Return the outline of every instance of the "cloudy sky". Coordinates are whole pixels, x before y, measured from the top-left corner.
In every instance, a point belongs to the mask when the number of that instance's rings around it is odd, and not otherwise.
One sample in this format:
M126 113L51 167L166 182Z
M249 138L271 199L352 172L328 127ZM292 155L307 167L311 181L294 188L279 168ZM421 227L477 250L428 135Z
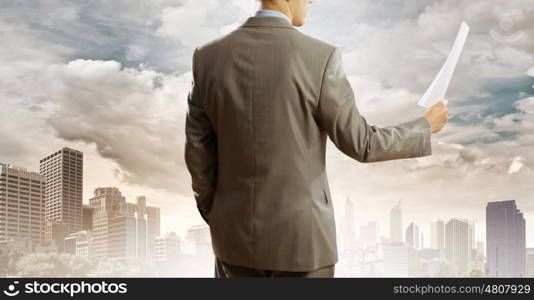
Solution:
M515 199L527 218L527 245L534 247L534 5L531 0L472 0L468 1L448 0L315 0L307 24L298 30L341 47L344 65L356 94L358 107L370 123L380 126L393 125L420 116L424 111L416 103L444 62L461 22L466 21L472 29L449 92L450 123L433 138L433 155L429 157L373 164L360 164L345 157L330 143L327 156L329 176L339 230L343 225L345 200L348 196L355 201L357 222L378 221L384 235L389 236L388 210L399 200L403 200L406 221L414 221L428 231L427 224L434 218L462 217L476 221L477 240L484 240L485 203L489 201ZM83 151L85 155L84 202L88 201L95 187L116 186L133 202L136 195L146 195L150 204L162 208L164 230L183 233L188 226L203 223L197 213L183 156L186 98L191 82L191 55L195 47L233 30L257 10L256 0L154 0L16 1L0 0L0 99L2 106L0 129L0 161L38 171L39 159L65 146Z

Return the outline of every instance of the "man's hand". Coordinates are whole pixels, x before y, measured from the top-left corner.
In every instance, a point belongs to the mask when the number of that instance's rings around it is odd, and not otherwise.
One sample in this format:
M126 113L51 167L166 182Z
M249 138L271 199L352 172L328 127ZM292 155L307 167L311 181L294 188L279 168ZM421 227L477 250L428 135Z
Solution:
M431 107L424 115L426 119L430 124L432 128L432 133L437 133L447 124L448 120L448 107L447 109L448 100L442 100Z

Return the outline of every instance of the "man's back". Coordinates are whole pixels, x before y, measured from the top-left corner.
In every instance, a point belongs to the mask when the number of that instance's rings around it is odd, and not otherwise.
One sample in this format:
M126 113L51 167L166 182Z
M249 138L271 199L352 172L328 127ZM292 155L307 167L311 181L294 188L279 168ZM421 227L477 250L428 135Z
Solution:
M186 147L186 162L191 173L199 211L210 226L215 255L227 263L261 269L293 271L311 271L337 262L336 233L333 209L325 167L325 152L327 135L343 153L361 162L370 162L430 155L430 125L422 118L394 127L382 129L367 125L355 106L353 93L342 69L339 51L332 46L302 34L283 18L265 17L253 17L234 32L197 50L193 61L194 86L189 98L189 109L186 130L188 141Z

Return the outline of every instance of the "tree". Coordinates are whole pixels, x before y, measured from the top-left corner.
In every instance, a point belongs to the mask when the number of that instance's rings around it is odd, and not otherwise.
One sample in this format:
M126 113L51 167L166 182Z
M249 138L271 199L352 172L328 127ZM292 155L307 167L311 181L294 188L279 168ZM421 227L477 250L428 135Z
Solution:
M19 249L14 249L8 250L7 254L3 255L1 259L2 261L0 269L1 269L2 273L4 273L6 277L10 275L15 275L13 274L16 270L16 264L24 255L24 253Z
M23 257L17 264L18 275L24 277L86 277L90 266L86 259L69 254L34 253Z
M153 262L147 260L127 259L102 259L98 260L94 260L96 263L88 276L95 277L157 277L159 274Z
M476 278L485 277L484 271L483 273L481 270L474 269L469 272L469 277L474 277Z
M436 277L454 277L458 276L458 270L456 266L454 264L447 262L444 261L440 263L439 271L437 272Z
M8 273L9 255L7 254L2 254L4 255L0 255L0 277L7 277Z

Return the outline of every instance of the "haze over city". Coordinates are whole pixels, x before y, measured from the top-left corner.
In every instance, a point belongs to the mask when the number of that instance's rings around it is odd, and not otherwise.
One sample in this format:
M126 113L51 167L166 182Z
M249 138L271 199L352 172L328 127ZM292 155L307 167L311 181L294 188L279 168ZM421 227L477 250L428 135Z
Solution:
M534 65L534 9L529 0L495 1L466 1L450 0L428 1L368 1L330 0L328 5L319 0L312 4L308 23L301 31L336 45L342 50L345 70L355 91L358 108L371 124L382 126L392 125L415 118L425 111L416 104L445 59L462 20L469 24L471 32L448 94L451 119L443 131L432 137L432 157L371 164L360 164L346 157L329 142L327 157L329 178L338 228L344 225L347 197L354 201L355 227L376 221L383 235L389 236L390 210L402 199L405 227L411 222L419 224L425 236L430 236L429 223L435 219L465 218L475 223L475 240L485 241L485 209L488 202L514 199L526 218L526 246L534 247ZM0 127L0 161L38 172L40 159L66 146L84 152L84 177L83 202L87 205L97 187L118 187L129 202L144 194L151 205L161 208L162 232L176 231L182 236L192 226L204 223L197 211L183 157L186 99L191 83L191 56L195 47L231 31L255 12L257 5L253 0L212 1L177 0L173 1L139 1L127 2L91 1L38 1L31 5L26 1L3 2L0 14L0 35L5 46L0 48L0 95L3 111ZM222 4L230 8L221 13Z

